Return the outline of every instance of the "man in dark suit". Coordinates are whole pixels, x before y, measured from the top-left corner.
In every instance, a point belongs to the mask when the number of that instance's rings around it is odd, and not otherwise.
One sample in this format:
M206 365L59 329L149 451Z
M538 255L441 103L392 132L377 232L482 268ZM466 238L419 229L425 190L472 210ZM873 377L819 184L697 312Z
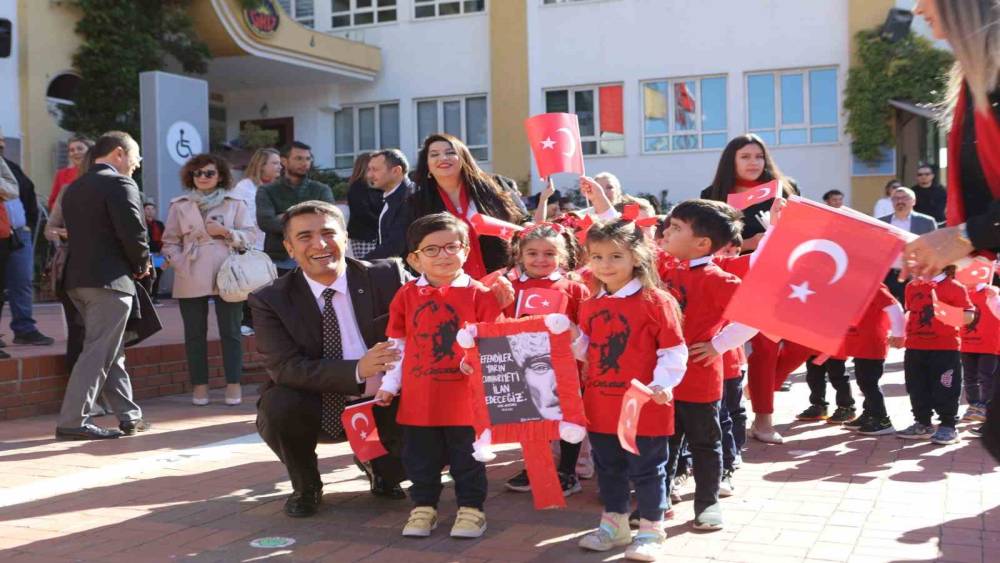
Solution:
M148 243L139 189L131 177L141 161L138 144L125 132L108 132L98 139L91 151L92 163L89 171L65 189L62 206L69 249L63 282L66 292L82 317L87 337L80 355L70 375L57 424L56 435L58 439L103 439L135 434L149 428L132 396L131 384L125 368L124 335L136 292L134 280L149 276L150 268ZM119 429L107 429L91 424L90 419L96 398L102 393L120 420Z
M892 192L891 199L894 210L894 214L878 218L881 220L891 224L901 229L916 235L922 235L937 229L937 223L934 217L914 211L917 200L914 190L904 187L900 187ZM885 282L891 292L901 304L904 304L905 282L897 281L901 270L895 267L888 272Z
M284 245L299 267L249 296L255 324L257 348L270 377L262 390L258 406L257 426L261 436L287 467L294 491L283 508L288 516L301 517L315 515L323 493L316 452L317 442L341 438L344 433L339 421L346 401L356 396L373 395L380 385L381 374L401 359L399 353L385 339L389 306L397 290L409 279L398 260L365 262L345 258L347 239L344 217L336 206L322 201L308 201L289 207L284 216ZM400 499L406 497L398 484L405 478L400 460L401 433L395 422L396 405L374 408L379 437L390 454L372 461L369 476L372 494Z
M404 154L399 149L386 149L374 153L369 160L366 178L370 186L382 193L383 204L378 219L378 239L376 248L363 257L368 260L395 257L403 257L406 253L406 230L412 221L412 215L409 211L406 201L416 188L415 184L407 177L408 163Z

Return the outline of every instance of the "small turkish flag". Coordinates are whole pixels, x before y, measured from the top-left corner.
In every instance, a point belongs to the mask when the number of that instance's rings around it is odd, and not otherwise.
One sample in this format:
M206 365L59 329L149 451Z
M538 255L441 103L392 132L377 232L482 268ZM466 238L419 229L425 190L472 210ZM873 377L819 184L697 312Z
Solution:
M468 219L475 230L477 235L485 235L497 237L507 241L511 240L514 234L523 230L523 227L498 219L477 212Z
M739 210L743 210L750 206L764 202L776 198L780 193L780 184L778 180L775 180L746 191L738 193L732 193L727 196L727 203Z
M528 118L525 122L527 137L538 168L539 177L546 178L556 173L568 172L584 175L584 167L578 117L574 114L562 113L545 113Z
M540 315L552 313L565 313L567 302L565 294L557 290L542 288L530 288L521 292L519 296L515 313L515 317L534 315Z
M622 407L618 423L617 434L622 447L635 455L639 455L636 443L636 436L640 413L643 407L652 397L653 393L651 389L637 380L632 378L631 385L622 397Z
M935 317L944 324L954 327L959 328L965 325L964 310L960 307L952 306L937 300L935 295L933 304Z
M375 400L346 406L341 416L343 428L348 439L352 450L359 460L366 461L380 457L389 453L382 444L380 440L373 412Z
M996 262L980 256L970 261L969 264L956 271L956 280L967 286L973 287L980 283L990 284L995 271Z
M772 336L790 340L822 353L836 354L846 331L858 321L904 243L898 234L883 223L856 218L852 212L831 208L793 196L765 246L757 251L758 257L730 302L724 316L730 321L744 323Z

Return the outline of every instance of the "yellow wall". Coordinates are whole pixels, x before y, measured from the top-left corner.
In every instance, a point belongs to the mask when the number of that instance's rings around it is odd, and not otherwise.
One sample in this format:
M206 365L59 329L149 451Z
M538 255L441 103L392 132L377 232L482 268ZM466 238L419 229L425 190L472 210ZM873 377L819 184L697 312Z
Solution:
M55 151L58 142L66 140L70 134L58 127L55 119L47 112L46 91L52 78L72 69L72 56L80 46L80 39L73 31L80 13L66 2L27 0L18 0L17 30L18 34L20 95L21 99L22 167L35 184L37 194L48 194L56 170Z
M895 5L894 0L849 0L848 29L852 65L857 64L857 51L854 37L860 31L873 28L884 23L888 10ZM883 196L883 189L885 185L894 176L865 176L851 178L851 208L870 214L876 201Z
M526 0L491 1L489 8L490 28L490 59L491 79L490 102L492 118L491 152L494 171L522 182L530 177L530 150L526 143L523 122L529 115L528 66L528 46ZM527 184L523 189L531 188Z

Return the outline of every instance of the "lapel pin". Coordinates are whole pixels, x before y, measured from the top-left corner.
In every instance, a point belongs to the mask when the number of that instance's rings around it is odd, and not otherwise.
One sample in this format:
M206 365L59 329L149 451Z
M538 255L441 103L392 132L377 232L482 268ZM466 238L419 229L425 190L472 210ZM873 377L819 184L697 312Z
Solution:
M357 291L357 293L362 294L364 293L364 289L363 288L359 288Z

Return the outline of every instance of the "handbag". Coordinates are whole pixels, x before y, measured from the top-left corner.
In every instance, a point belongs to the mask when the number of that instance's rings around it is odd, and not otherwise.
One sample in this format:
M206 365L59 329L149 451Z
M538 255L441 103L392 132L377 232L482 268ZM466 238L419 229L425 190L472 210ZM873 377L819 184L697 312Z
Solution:
M220 269L216 279L219 295L224 301L233 303L245 301L251 292L270 283L277 278L277 270L269 256L262 252L254 249L249 249L242 252L231 251L230 256L225 260Z

